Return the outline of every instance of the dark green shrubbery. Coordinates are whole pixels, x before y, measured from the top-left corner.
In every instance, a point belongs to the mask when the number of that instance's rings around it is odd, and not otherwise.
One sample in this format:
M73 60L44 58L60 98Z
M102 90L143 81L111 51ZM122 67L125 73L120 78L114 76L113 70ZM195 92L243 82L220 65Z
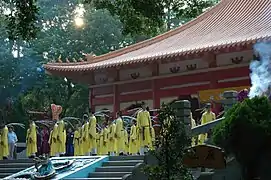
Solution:
M233 154L242 167L243 172L243 178L246 180L254 179L252 178L259 176L260 160L264 158L271 149L271 104L266 97L256 97L251 99L247 99L241 103L234 105L225 115L225 120L216 127L213 132L213 140L216 145L223 148L227 153L227 154Z

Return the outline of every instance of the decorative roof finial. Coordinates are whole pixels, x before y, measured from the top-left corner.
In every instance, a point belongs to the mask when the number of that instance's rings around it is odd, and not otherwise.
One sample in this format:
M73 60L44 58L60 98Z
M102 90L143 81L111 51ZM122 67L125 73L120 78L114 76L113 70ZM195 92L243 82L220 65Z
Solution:
M61 56L62 55L59 56L57 61L60 63L62 63Z

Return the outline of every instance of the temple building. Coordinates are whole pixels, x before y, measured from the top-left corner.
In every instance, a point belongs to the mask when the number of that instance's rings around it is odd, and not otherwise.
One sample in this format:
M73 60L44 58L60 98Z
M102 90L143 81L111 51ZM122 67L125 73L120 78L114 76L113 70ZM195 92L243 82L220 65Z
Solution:
M75 82L83 83L89 85L89 97L90 105L96 110L106 108L115 112L123 109L133 103L143 101L147 103L150 108L159 108L162 102L168 102L179 97L190 96L198 99L202 102L220 99L220 94L228 89L237 90L237 91L250 86L249 67L250 61L254 59L253 45L258 42L268 41L271 37L271 27L270 23L271 17L271 0L222 0L217 5L211 8L195 19L175 29L150 39L100 56L86 55L86 61L78 62L63 62L49 63L44 66L47 73L54 75L68 78Z

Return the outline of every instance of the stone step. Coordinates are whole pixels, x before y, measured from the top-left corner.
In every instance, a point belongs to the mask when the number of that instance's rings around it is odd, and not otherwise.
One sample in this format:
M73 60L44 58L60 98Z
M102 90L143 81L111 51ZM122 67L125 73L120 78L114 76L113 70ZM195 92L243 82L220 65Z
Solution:
M65 178L62 180L122 180L122 178L112 177L114 178L107 177L104 177L100 178Z
M0 164L0 168L26 168L30 167L34 165L34 163L8 163L6 164Z
M7 177L15 173L0 173L0 179Z
M104 167L105 166L134 166L139 163L143 163L145 161L141 160L128 160L126 161L110 161L104 162L102 166Z
M130 160L144 160L144 156L110 156L109 159L109 161L115 161Z
M20 167L16 168L0 168L0 173L16 173L25 169L24 167L22 168L18 168Z
M15 160L0 160L0 164L9 163L34 163L33 159L19 159Z
M89 178L106 178L110 177L111 178L116 177L121 178L125 175L127 174L131 174L131 172L94 172L89 174Z
M106 167L102 167L96 168L95 172L132 172L134 167L135 166L104 166Z

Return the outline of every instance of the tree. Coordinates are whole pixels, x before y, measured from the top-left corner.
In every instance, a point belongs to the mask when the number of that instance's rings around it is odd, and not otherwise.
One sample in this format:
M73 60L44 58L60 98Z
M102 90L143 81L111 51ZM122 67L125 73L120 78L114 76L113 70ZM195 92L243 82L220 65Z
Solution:
M216 145L221 147L229 154L233 154L242 167L243 173L243 178L246 180L251 180L259 176L259 167L261 167L261 160L266 157L267 153L269 153L271 149L270 143L271 133L271 105L269 101L266 97L256 97L252 99L247 99L241 103L237 104L229 110L225 115L225 120L220 123L213 131L213 140Z
M108 9L112 15L117 15L124 26L123 30L125 34L140 35L148 35L153 36L161 33L161 27L166 26L166 30L168 30L186 22L192 18L194 18L203 12L207 8L215 4L219 0L139 0L135 1L131 0L83 0L84 4L89 4L96 9ZM4 0L1 5L11 10L6 12L8 23L7 29L8 29L10 39L16 39L21 38L24 40L28 40L36 37L37 33L41 28L37 23L40 5L40 1L30 0ZM42 2L53 7L56 4L62 3L60 4L66 5L70 3L70 0L54 1L42 0ZM162 27L162 32L164 31Z
M165 180L191 180L192 178L186 167L182 164L184 155L187 147L189 147L191 143L191 139L187 136L184 123L176 118L175 112L173 110L170 104L164 105L163 103L162 108L159 112L159 116L158 119L160 120L161 130L159 134L159 138L157 138L156 146L156 150L149 152L158 160L158 164L154 166L147 166L145 170L148 176L148 179L153 180L158 180L156 179Z

